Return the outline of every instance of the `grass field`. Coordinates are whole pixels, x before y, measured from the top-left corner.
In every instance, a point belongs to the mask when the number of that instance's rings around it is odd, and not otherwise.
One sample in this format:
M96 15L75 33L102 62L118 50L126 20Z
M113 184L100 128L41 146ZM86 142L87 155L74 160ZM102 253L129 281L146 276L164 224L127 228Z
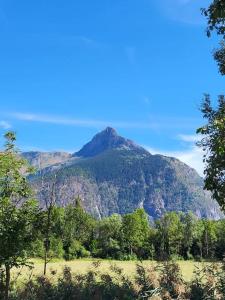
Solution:
M92 264L94 260L77 260L69 261L57 260L49 263L47 269L47 274L50 278L53 270L55 274L56 272L55 279L62 274L62 269L66 266L70 267L73 274L79 274L83 273L87 271L91 268L93 268ZM120 267L124 270L125 274L132 277L135 272L136 263L138 262L132 261L118 261L100 260L101 263L99 269L103 272L110 272L110 264L115 264ZM32 271L27 268L23 268L19 270L13 270L13 277L16 278L19 272L21 276L17 277L25 281L34 276L43 274L43 261L39 260L34 260L34 267ZM177 261L181 269L183 276L186 281L190 281L192 279L195 266L202 267L203 263L194 262L190 261ZM149 261L144 261L143 264L145 266L149 266L153 264L156 266L157 262Z

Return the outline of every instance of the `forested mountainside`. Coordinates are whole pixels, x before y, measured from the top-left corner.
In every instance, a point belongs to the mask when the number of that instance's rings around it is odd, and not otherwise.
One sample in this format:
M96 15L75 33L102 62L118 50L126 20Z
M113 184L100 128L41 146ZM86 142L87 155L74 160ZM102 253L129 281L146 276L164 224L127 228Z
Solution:
M38 173L30 178L33 186L40 200L43 201L43 197L47 196L46 193L40 193L42 183L46 183L50 182L55 178L56 184L55 184L57 204L63 206L69 202L73 201L75 197L79 195L82 201L82 204L86 211L99 218L116 213L122 214L131 212L142 206L151 218L157 218L167 211L191 211L199 217L217 219L221 217L221 212L216 202L212 200L210 194L203 190L203 179L198 175L196 171L177 159L160 155L153 155L143 148L137 145L133 142L118 135L114 129L108 127L103 131L99 133L77 153L71 154L57 152L51 153L31 152L23 154L33 165L40 169Z

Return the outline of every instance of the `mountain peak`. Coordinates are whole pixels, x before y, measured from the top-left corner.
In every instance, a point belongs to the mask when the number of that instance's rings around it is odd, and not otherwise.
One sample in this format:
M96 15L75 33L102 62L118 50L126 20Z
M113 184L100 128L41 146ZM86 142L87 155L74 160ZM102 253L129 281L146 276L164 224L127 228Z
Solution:
M107 127L100 133L104 134L102 133L114 136L118 136L118 135L115 129L111 127Z
M115 129L111 127L107 127L102 131L95 135L92 140L85 145L83 147L81 150L74 154L76 156L88 157L92 157L97 155L107 150L118 148L134 149L138 149L142 148L138 146L133 142L118 135Z

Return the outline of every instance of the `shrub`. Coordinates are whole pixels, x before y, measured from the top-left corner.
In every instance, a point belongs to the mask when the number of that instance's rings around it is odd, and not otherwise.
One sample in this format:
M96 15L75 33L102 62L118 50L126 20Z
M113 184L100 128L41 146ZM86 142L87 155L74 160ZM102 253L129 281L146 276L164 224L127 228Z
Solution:
M71 260L75 258L81 258L90 257L90 252L87 250L86 250L84 246L82 246L80 242L76 240L74 240L70 245L66 254L64 254L64 258L67 260Z
M187 299L186 296L187 292L186 288L186 284L181 274L181 272L179 266L174 262L169 262L164 262L161 267L160 270L160 284L162 291L162 298L165 299Z

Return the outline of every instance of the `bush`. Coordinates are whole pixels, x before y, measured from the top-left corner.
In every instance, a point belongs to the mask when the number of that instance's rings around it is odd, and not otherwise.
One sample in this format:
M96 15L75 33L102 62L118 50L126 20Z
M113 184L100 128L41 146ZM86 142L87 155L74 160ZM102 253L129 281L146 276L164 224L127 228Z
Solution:
M119 255L119 260L126 261L134 261L139 259L137 257L136 254L125 254L121 253L120 257Z
M60 238L51 237L50 240L50 246L49 257L59 258L63 258L64 254L63 244ZM29 255L32 257L39 258L43 258L45 253L44 244L43 240L39 239L37 239L32 245L30 250L29 251Z
M201 268L196 268L195 273L195 277L193 281L191 282L190 287L190 299L193 300L197 299L202 300L221 300L225 299L225 264L223 264L221 269L221 267L217 265L219 264L212 263Z
M160 287L161 285L163 299L187 299L187 285L184 280L181 274L181 272L179 266L174 262L164 262L161 267L160 270Z
M39 239L36 240L36 241L32 243L31 248L29 251L29 255L32 257L39 258L43 258L44 256L44 245L43 240Z
M80 242L75 240L71 243L71 244L69 248L68 253L64 256L66 260L70 260L76 258L83 258L90 257L90 252L87 250L86 250L84 246L82 246Z
M63 258L64 254L63 244L61 240L62 239L56 239L58 238L51 237L50 240L50 251L49 256L52 257L59 258Z

